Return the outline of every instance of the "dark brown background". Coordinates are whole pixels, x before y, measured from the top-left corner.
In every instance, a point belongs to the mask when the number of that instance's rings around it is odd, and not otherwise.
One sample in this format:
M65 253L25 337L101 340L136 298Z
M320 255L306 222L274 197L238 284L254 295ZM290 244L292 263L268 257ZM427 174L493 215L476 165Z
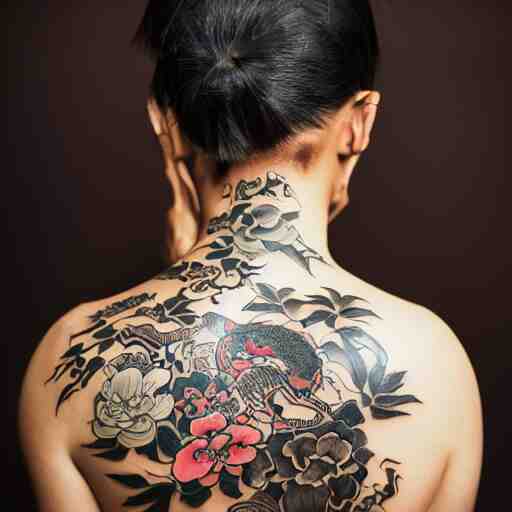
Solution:
M371 151L366 155L353 180L350 209L331 227L333 253L345 268L377 285L435 310L454 328L470 355L479 378L484 406L486 429L485 461L478 511L505 509L509 469L505 449L510 433L510 296L510 199L506 117L512 80L509 63L511 3L488 0L475 7L472 2L415 2L379 0L376 10L384 54L381 84L383 103ZM16 510L30 510L32 501L18 451L12 441L20 379L32 351L50 324L68 309L82 301L110 295L140 281L160 270L164 209L170 200L160 164L160 155L145 115L145 100L151 67L127 45L144 8L144 2L53 2L51 7L37 1L3 4L10 52L6 65L9 91L5 177L14 183L14 193L5 193L8 226L6 247L14 247L15 262L3 268L14 281L14 291L3 293L13 307L5 321L13 330L3 338L10 378L6 443L15 486L4 490L4 496L15 495Z

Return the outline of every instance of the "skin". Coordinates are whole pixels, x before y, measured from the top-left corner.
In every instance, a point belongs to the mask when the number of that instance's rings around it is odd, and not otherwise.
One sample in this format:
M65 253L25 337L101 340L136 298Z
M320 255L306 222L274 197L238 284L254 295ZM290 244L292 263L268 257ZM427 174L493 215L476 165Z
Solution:
M174 191L174 203L169 212L168 256L171 261L201 259L201 247L215 239L207 231L209 221L226 210L226 201L222 199L226 184L263 177L270 168L286 178L303 207L294 226L308 245L325 262L313 261L314 278L278 253L270 255L270 266L262 274L265 282L307 291L314 282L364 299L383 322L371 319L369 329L388 355L394 370L407 369L407 379L402 392L416 396L421 403L409 403L401 408L410 415L383 421L367 420L365 431L377 456L369 466L368 482L383 482L377 462L389 457L400 462L399 493L384 504L387 511L467 512L473 510L479 481L482 455L482 416L478 387L473 369L460 341L444 321L428 310L382 291L352 275L337 264L328 251L327 224L349 204L348 185L361 153L367 149L381 96L376 91L361 91L329 119L325 128L301 133L286 145L231 168L227 176L220 179L215 174L215 163L199 153L194 155L194 167L191 174L180 158L190 153L170 115L163 115L150 99L148 108L153 127L161 143L166 172ZM168 468L132 453L122 462L113 462L96 457L80 446L95 440L91 435L92 404L102 385L102 378L97 373L86 388L66 401L55 416L55 407L62 385L44 384L63 353L68 349L70 336L90 327L89 317L115 302L145 293L165 298L175 296L181 287L175 280L151 280L116 296L78 306L55 323L40 343L25 377L20 405L20 434L41 510L56 512L75 509L81 511L124 510L121 503L134 493L104 476L113 473L165 475ZM198 510L225 511L237 502L214 488L211 498ZM226 302L217 311L227 317L237 317L241 299L228 294ZM175 493L170 502L173 511L191 510ZM272 349L274 341L266 347L253 349L265 353ZM198 305L199 310L208 314L209 306ZM260 334L250 334L259 343ZM240 326L237 333L248 329Z

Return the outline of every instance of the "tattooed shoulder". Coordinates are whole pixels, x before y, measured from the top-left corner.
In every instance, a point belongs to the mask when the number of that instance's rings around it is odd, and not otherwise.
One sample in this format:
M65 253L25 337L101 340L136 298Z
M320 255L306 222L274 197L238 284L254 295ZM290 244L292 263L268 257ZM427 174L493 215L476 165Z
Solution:
M126 506L149 505L148 510L167 510L173 495L178 492L181 501L195 508L205 504L215 492L232 499L231 512L246 510L298 512L304 510L359 512L378 510L398 492L399 464L392 452L379 459L380 479L371 482L367 466L377 458L364 426L371 422L383 422L408 416L422 403L416 395L400 392L407 378L405 369L396 368L381 340L372 331L383 319L365 298L309 279L303 287L272 276L272 259L280 258L310 277L327 262L308 245L294 226L301 208L285 179L270 171L266 180L239 183L230 196L232 201L225 213L210 222L211 239L190 257L160 274L142 292L124 297L89 314L86 325L70 337L70 344L47 381L59 387L56 414L94 381L98 387L91 408L90 438L83 449L116 465L128 457L152 461L162 470L158 476L149 471L110 473L104 477L129 491Z

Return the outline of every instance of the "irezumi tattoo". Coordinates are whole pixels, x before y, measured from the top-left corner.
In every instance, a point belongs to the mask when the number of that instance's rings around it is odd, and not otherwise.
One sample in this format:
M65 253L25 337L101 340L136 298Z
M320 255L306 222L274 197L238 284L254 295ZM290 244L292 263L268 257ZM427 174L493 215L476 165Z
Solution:
M95 440L85 446L95 456L115 462L123 460L130 453L165 465L169 470L156 480L152 474L110 474L105 476L132 490L125 507L148 505L146 511L168 510L172 494L179 491L182 500L194 508L207 502L214 488L235 500L229 511L279 512L322 511L362 512L375 510L398 492L399 462L389 457L378 462L383 474L380 481L368 481L368 463L373 457L364 428L365 421L380 421L407 415L400 406L420 402L414 395L400 394L406 371L391 371L387 351L364 327L370 323L383 321L363 298L344 294L324 285L305 293L291 286L277 287L261 278L266 256L278 253L309 275L314 275L314 265L328 265L320 255L308 247L294 225L301 208L285 178L270 172L265 180L241 181L229 195L227 212L211 221L208 229L214 240L200 249L205 257L180 262L156 278L178 282L180 290L170 298L147 293L113 304L92 316L93 325L73 337L49 381L63 383L57 403L57 411L97 375L102 375L102 388L95 398L92 431ZM239 310L229 317L222 313L221 297L240 293Z

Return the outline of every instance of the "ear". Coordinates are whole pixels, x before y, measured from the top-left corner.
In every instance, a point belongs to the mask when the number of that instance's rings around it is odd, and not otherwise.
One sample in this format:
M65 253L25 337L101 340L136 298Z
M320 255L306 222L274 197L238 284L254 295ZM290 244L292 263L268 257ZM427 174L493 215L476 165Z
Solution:
M365 151L369 145L371 133L375 122L378 107L381 97L378 91L361 91L354 96L350 103L348 118L344 117L338 137L338 156L343 159L343 171L338 176L334 183L329 212L329 223L349 204L348 188L351 176L360 157L361 153Z
M151 123L161 145L165 166L166 175L172 189L174 201L167 214L166 251L167 259L172 263L182 258L196 244L198 236L200 216L199 209L199 200L196 187L184 160L190 156L189 146L184 142L176 121L171 111L164 115L152 97L147 102L147 109Z
M355 95L354 100L352 123L353 136L352 149L353 153L361 153L367 149L369 145L371 135L376 118L377 111L381 98L380 93L376 91L362 91Z

